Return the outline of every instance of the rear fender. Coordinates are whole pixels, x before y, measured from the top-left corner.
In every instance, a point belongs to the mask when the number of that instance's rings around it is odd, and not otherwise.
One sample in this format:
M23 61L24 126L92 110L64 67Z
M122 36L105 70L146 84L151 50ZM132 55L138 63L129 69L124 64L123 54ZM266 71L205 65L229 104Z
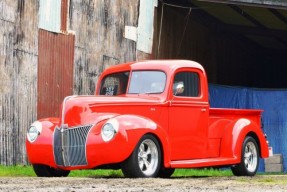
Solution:
M258 145L261 157L268 157L268 146L266 142L266 140L260 127L254 122L248 119L242 118L236 121L225 129L226 130L224 135L222 139L221 156L228 157L234 157L239 163L241 159L242 143L243 143L246 136L249 135L253 137L258 143Z

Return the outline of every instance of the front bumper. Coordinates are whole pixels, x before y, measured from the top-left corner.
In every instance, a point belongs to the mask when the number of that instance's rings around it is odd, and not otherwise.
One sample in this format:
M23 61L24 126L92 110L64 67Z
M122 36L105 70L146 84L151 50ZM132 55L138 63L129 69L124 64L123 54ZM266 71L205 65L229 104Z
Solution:
M41 134L35 142L31 143L27 140L26 143L28 158L31 164L41 164L56 168L67 170L86 169L91 169L99 166L123 162L131 153L136 143L134 139L128 139L127 133L125 129L120 129L116 136L111 141L107 142L103 141L101 134L101 129L104 123L104 121L95 125L90 124L90 125L71 127L67 127L63 129L56 127L43 127L43 130Z

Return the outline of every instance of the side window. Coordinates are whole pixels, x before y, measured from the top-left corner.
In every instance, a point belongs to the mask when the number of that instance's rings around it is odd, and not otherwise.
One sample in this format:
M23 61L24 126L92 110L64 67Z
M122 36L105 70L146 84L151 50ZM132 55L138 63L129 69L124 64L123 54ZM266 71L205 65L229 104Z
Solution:
M100 91L100 95L113 96L123 94L127 93L126 92L127 86L129 74L129 72L123 72L125 73L121 73L111 74L109 75L103 79Z
M200 86L199 77L198 73L194 72L180 72L175 75L173 87L173 94L178 96L191 97L195 97L199 96L200 92Z

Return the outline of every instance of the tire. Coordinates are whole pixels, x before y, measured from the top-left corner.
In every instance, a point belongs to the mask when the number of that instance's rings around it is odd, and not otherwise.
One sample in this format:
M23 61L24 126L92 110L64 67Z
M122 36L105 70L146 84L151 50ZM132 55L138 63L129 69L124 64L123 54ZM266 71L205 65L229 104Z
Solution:
M33 164L33 169L37 176L40 177L67 177L69 175L70 171L58 169L56 169L46 165L37 164Z
M249 136L247 136L244 141L242 147L241 157L241 161L239 164L235 165L232 167L231 168L232 171L235 176L253 176L256 174L259 164L259 154L258 145L254 138Z
M156 138L152 135L147 134L149 135L144 135L140 140L136 146L134 150L127 160L123 163L122 167L122 171L125 177L134 178L139 178L156 177L159 171L160 164L161 160L161 149L159 143Z
M161 167L158 174L158 177L163 178L170 178L173 173L174 173L175 169L173 168L167 168Z

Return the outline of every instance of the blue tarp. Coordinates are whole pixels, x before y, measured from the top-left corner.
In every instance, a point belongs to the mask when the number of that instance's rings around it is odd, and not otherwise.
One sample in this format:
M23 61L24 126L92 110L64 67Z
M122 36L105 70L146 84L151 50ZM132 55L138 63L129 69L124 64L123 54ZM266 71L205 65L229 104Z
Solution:
M284 172L287 172L287 90L262 89L241 87L236 87L216 85L210 84L209 89L210 105L214 108L227 108L250 109L260 109L264 110L263 115L262 124L263 122L263 130L267 135L270 145L273 149L274 154L283 154L283 162ZM264 161L260 160L259 172L264 172Z

